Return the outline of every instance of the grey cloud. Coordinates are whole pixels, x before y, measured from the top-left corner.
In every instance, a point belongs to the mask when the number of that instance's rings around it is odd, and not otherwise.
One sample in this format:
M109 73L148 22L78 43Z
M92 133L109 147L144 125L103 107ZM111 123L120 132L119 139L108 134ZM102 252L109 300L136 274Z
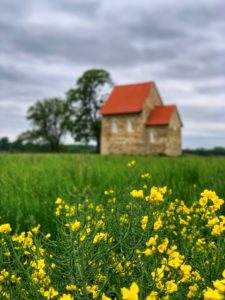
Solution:
M9 82L18 81L20 79L21 81L21 75L23 76L25 75L21 73L23 72L15 72L15 69L11 68L11 69L7 67L3 66L1 66L0 71L0 83L1 81L5 82ZM26 80L25 77L24 79Z
M108 66L125 64L124 66L138 62L144 63L147 59L153 62L156 60L165 62L167 60L171 70L169 75L174 76L180 76L179 70L181 69L180 62L176 63L176 59L188 44L191 45L194 41L187 37L189 33L190 29L182 25L183 19L177 14L176 7L166 5L155 10L150 7L152 9L145 9L140 5L138 10L135 11L136 19L128 18L124 21L122 15L118 16L118 12L112 10L111 15L102 16L93 20L93 26L90 28L84 28L83 31L77 31L75 27L67 28L54 28L54 24L49 23L47 29L43 26L24 24L17 28L11 41L11 46L16 49L17 53L21 52L38 56L43 59L59 59L66 60L78 63L88 64L94 61L98 64L102 63ZM92 6L99 8L100 4L97 5L95 1L74 2L70 1L65 1L65 8L62 1L61 6L62 12L68 11L68 5L74 13L81 11L79 10L89 11L93 10ZM188 66L184 65L186 76L194 71L195 77L200 75L196 72ZM135 47L133 41L142 42L141 52ZM204 16L204 10L200 13L198 7L196 18L191 10L193 20L203 14ZM159 23L160 15L163 15L163 21ZM132 6L128 9L128 13L132 12ZM212 66L213 70L218 66ZM201 40L201 36L196 38ZM175 62L170 61L175 58ZM203 19L207 19L206 15Z
M20 30L18 29L8 37L10 44L2 44L0 48L4 53L13 52L12 55L20 56L23 52L28 57L33 56L47 62L60 60L58 61L70 62L87 65L93 63L93 61L97 64L105 63L107 65L113 65L116 61L116 64L127 64L135 61L138 57L138 53L132 45L123 41L125 41L124 37L117 37L112 35L106 39L102 37L106 34L105 33L88 31L88 30L81 33L74 28L66 31L58 29L57 31L50 25L48 29L36 26L29 28L21 26ZM112 41L117 39L115 43Z
M20 19L20 17L25 16L29 11L31 2L27 1L27 3L21 3L21 1L17 0L1 0L1 4L0 2L1 7L0 14L1 20L3 19L7 20L7 19L12 21L12 20L16 21Z
M69 0L65 0L63 1L54 1L51 3L51 7L56 9L65 11L69 14L78 14L84 16L92 17L96 15L98 11L101 4L101 0L75 0L77 1Z
M196 27L205 28L206 25L209 26L216 21L215 20L223 19L224 15L224 10L225 8L224 1L220 0L221 1L199 1L194 3L194 6L192 1L181 7L179 12L179 16L183 23L187 23L192 27Z
M27 123L25 118L25 114L22 112L21 107L17 106L11 107L11 109L10 106L4 109L0 106L0 137L3 136L9 136L10 138L14 138L20 133L25 130Z
M225 93L225 77L223 85L222 83L207 85L208 84L202 85L197 85L195 88L198 93L207 95L211 95L212 97L216 96L221 95L224 97Z
M225 107L223 106L211 106L213 105L207 106L208 105L202 106L198 105L192 106L183 105L179 107L180 112L182 116L183 120L187 120L187 122L192 122L190 121L195 120L201 124L202 123L213 123L216 125L217 123L220 124L224 122L225 114ZM225 131L224 133L224 138L225 136ZM212 101L213 103L213 98Z

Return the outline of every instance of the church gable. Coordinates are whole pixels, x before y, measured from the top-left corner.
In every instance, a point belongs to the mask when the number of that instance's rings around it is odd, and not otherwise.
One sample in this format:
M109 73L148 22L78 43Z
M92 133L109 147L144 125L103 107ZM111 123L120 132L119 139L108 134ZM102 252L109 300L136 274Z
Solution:
M148 95L145 100L142 111L142 117L143 123L147 123L146 122L148 118L150 113L156 105L163 105L163 103L156 86L154 82L153 81L151 89L149 91Z

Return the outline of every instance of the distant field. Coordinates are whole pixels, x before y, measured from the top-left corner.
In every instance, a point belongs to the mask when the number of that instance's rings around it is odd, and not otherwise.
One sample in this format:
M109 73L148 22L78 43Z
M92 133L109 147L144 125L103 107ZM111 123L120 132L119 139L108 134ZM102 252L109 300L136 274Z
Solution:
M151 184L159 186L167 186L172 189L173 194L173 198L183 199L190 203L194 200L199 198L200 193L204 188L215 190L220 197L225 198L225 158L215 157L181 157L177 158L159 157L129 156L110 156L104 157L96 155L51 154L33 155L2 155L0 157L0 211L1 223L6 222L10 222L14 228L27 228L34 224L41 223L46 230L54 230L55 227L52 215L54 208L54 202L57 197L61 197L72 204L76 197L90 197L94 200L102 197L104 190L112 188L125 194L129 193L129 189L137 184L137 174L144 172L148 172L152 175ZM136 160L138 164L133 168L127 167L127 163L131 160Z

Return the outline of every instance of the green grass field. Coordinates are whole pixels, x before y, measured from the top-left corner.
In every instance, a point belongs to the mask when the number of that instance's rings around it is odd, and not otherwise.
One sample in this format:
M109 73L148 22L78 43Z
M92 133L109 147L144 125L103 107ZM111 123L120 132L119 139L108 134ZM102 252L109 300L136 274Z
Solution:
M52 212L54 208L54 202L57 197L61 197L70 203L72 203L77 195L76 189L82 194L87 193L94 200L102 196L105 189L115 188L125 192L136 183L136 174L143 172L149 172L152 176L151 181L152 185L161 186L165 185L172 189L174 198L178 197L180 199L191 202L199 197L200 192L205 188L215 190L221 198L225 198L225 158L204 157L181 157L177 158L157 157L110 156L104 157L96 155L63 155L65 154L33 155L11 155L7 154L5 155L0 155L0 216L2 222L10 222L16 228L27 228L34 224L41 223L46 230L54 230L55 225L52 216ZM137 162L135 168L131 169L127 167L127 163L134 158Z
M34 299L79 300L175 300L186 299L223 300L225 295L225 218L224 214L225 184L224 178L225 158L178 157L180 158L156 157L111 156L105 157L94 155L0 155L0 299L27 300ZM137 161L131 166L127 165L133 160Z

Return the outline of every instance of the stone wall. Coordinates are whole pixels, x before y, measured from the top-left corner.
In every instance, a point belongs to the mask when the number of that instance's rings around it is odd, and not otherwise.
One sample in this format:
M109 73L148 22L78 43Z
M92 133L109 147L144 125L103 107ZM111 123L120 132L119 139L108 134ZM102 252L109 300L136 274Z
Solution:
M182 154L182 146L181 139L182 141L181 134L181 121L179 117L178 112L175 110L173 113L172 117L171 117L168 129L168 136L167 147L165 152L167 155L174 156L178 156Z
M138 154L143 153L145 145L143 133L144 133L144 125L140 117L140 113L138 114L131 114L111 116L104 117L102 121L101 149L101 154ZM118 129L117 132L112 132L112 123L116 120ZM128 126L128 122L132 122L133 126L133 132L128 132L127 128Z
M164 153L170 156L178 156L182 154L181 139L181 124L177 111L175 110L172 115L168 126L150 126L146 127L147 134L146 145L146 154L152 154L152 155ZM153 134L154 138L154 140L152 140L151 132Z
M150 126L146 127L147 136L146 141L146 154L149 154L154 155L164 153L166 152L167 144L168 130L168 126ZM154 138L152 141L152 133Z
M142 112L142 116L141 117L144 123L145 124L147 120L148 119L151 112L156 105L163 105L163 103L156 87L154 83L153 84L153 85L149 92L149 93L145 101Z
M141 154L157 154L161 153L165 151L165 147L162 145L161 136L164 135L163 130L161 129L159 130L157 141L156 143L151 143L150 138L150 132L149 128L144 125L144 129L143 138L145 142L145 145L144 150ZM154 84L145 102L145 104L142 111L142 120L143 124L145 124L150 115L151 112L156 105L163 105L163 103L156 87L155 84ZM156 126L155 130L152 130L152 131L156 132L154 131L158 129Z

